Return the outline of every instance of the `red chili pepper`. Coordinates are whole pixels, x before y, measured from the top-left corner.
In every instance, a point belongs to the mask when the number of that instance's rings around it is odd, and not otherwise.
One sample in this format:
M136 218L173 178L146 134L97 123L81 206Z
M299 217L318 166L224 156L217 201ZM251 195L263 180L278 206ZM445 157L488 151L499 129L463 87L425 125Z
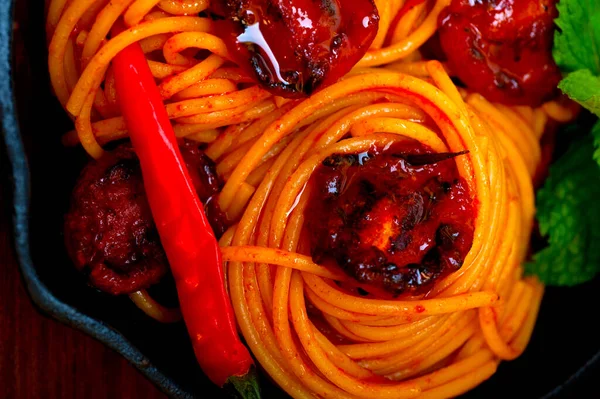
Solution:
M135 150L140 160L148 201L175 279L181 308L198 362L206 374L216 385L223 386L229 381L245 397L259 397L258 386L253 369L253 360L237 334L233 311L225 286L221 257L217 241L211 229L180 153L172 127L157 87L141 48L137 43L121 51L113 61L118 99Z

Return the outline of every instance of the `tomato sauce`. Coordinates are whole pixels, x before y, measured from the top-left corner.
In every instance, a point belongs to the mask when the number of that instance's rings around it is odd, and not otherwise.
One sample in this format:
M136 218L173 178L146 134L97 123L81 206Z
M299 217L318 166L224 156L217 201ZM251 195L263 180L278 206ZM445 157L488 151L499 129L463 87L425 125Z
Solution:
M375 147L359 154L329 156L316 170L310 180L311 194L305 216L310 239L311 254L315 262L324 264L335 262L357 280L362 296L377 291L398 295L404 292L418 294L440 277L459 269L472 245L475 214L475 206L466 182L459 174L453 158L462 154L436 154L420 143L408 140L396 143L386 148Z

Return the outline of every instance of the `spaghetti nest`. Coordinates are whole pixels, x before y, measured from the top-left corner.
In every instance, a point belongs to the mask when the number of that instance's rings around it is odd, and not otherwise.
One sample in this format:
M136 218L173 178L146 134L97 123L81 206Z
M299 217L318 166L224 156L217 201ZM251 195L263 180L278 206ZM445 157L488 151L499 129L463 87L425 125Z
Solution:
M312 393L325 397L435 397L451 397L466 391L492 375L500 359L514 359L524 350L533 328L544 288L533 278L522 278L522 266L533 219L534 205L531 179L540 152L533 130L516 111L501 112L478 95L461 95L437 61L425 63L429 81L385 69L354 75L322 91L276 118L234 164L220 198L222 209L246 208L238 224L222 238L223 256L228 262L229 289L241 329L255 356L275 380L294 397L309 397ZM460 175L465 179L478 204L473 246L460 270L436 282L434 288L424 296L389 300L365 298L346 292L333 282L347 279L343 274L315 264L297 248L306 248L301 235L308 195L304 188L316 167L331 154L355 154L405 138L416 140L438 152L470 152L456 160ZM333 330L353 343L336 346L316 327L311 318L317 312ZM269 165L255 189L248 182L265 164ZM277 156L268 156L284 139L287 143ZM260 121L240 131L240 138ZM520 152L513 139L523 138ZM253 192L247 206L242 205L249 193ZM213 149L222 141L221 137L208 149ZM228 162L225 156L219 166Z
M402 0L378 2L381 28L369 52L351 73L341 81L300 102L274 97L256 85L233 63L222 40L213 33L210 18L194 16L208 8L208 0L52 0L48 8L49 62L52 85L59 100L74 119L76 129L64 137L65 144L81 144L92 157L101 157L103 144L128 137L125 123L119 113L110 61L121 49L139 41L159 87L177 136L207 143L206 154L217 162L217 172L226 182L218 201L233 225L221 239L230 295L241 331L259 363L284 390L296 398L328 397L441 398L456 396L492 376L500 360L514 359L522 353L532 332L544 288L536 279L521 276L534 216L532 178L542 157L539 141L549 120L568 121L573 112L553 102L539 108L511 107L490 103L481 96L456 87L443 63L423 60L418 49L436 31L438 15L450 0L416 2L407 8ZM473 245L460 269L438 281L427 294L394 300L352 295L334 283L350 279L344 272L313 263L302 237L309 190L304 189L316 167L333 154L353 154L400 140L415 140L436 152L469 152L455 159L460 176L466 181L477 207ZM128 27L113 38L109 31L120 17ZM333 341L324 333L323 324L344 338L344 345Z

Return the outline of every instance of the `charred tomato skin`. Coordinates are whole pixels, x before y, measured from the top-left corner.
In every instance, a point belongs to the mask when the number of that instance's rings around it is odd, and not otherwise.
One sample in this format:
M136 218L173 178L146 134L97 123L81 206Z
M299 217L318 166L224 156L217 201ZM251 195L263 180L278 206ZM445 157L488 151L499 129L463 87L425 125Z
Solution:
M112 295L129 294L157 283L168 272L168 262L160 241L147 199L138 158L130 145L120 145L115 150L108 152L99 160L89 162L83 170L72 193L70 209L65 216L64 227L64 237L67 251L76 268L88 275L89 284ZM187 143L181 146L181 151L200 199L205 202L217 194L220 186L212 161L198 149L197 145ZM218 209L209 216L212 226L224 230L223 213Z
M404 293L417 294L424 292L438 279L460 268L472 245L474 228L475 205L465 181L459 175L453 158L465 154L436 154L422 144L403 140L384 149L375 147L361 154L333 155L324 160L311 177L310 186L310 197L305 216L312 257L315 262L325 264L335 263L356 280L358 287L369 293L397 296Z
M556 86L562 76L552 57L553 29L553 20L557 15L555 0L454 0L441 14L438 21L440 42L451 69L462 82L470 89L481 94L491 101L514 105L525 105L536 106L556 95Z
M274 94L290 98L304 97L335 82L349 71L363 56L376 36L379 23L379 16L373 0L299 0L291 2L272 0L229 0L213 5L213 12L226 18L216 23L217 29L227 45L234 60L263 86Z

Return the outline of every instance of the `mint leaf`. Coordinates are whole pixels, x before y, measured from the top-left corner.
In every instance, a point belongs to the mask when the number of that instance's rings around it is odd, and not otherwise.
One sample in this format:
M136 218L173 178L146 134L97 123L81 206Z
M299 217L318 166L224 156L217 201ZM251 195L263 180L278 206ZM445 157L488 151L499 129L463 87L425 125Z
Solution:
M548 238L549 246L535 254L532 261L525 266L527 273L538 275L543 282L550 285L573 285L587 281L600 272L600 122L596 122L591 133L573 143L569 149L550 169L550 175L544 186L537 194L538 218L541 234ZM553 56L561 71L569 74L557 85L566 95L600 117L600 0L560 0L558 6L559 16L555 21L558 28L554 38Z
M558 87L570 98L577 102L590 111L599 116L600 116L600 77L592 75L588 69L583 69L571 73L559 83Z
M564 156L559 159L551 168L550 175L543 188L537 192L538 218L542 235L548 236L549 246L534 255L533 261L526 265L526 271L531 274L536 274L545 283L551 285L574 285L590 280L600 271L600 251L598 247L600 240L600 169L592 157L594 150L591 135L573 144ZM595 136L600 128L595 127Z
M600 75L600 0L560 0L557 6L559 17L554 21L559 29L555 32L553 55L558 66L565 72L575 71L581 69L588 69L592 74Z
M593 158L600 166L600 122L596 122L596 123L593 127L591 132L594 142L595 152L594 150Z

